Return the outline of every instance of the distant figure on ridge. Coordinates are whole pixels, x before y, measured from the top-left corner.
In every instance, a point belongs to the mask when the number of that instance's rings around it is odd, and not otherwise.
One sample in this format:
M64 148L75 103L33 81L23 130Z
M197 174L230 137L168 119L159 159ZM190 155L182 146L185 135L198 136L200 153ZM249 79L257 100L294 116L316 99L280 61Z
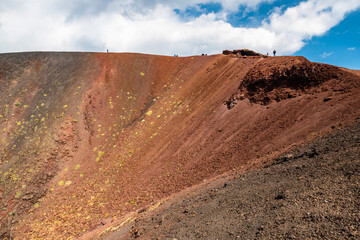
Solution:
M276 55L276 50L273 50L274 58Z
M107 50L107 54L109 52L108 48Z

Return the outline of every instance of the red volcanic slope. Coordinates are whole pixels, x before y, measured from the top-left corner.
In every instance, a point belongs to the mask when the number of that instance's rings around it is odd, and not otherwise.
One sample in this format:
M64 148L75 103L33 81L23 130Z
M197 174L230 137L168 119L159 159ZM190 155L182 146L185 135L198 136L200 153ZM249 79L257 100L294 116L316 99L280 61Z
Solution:
M248 163L266 160L294 145L327 132L334 126L354 120L360 113L360 87L359 72L322 64L312 63L301 57L241 57L233 55L194 56L181 58L124 53L120 54L86 53L18 53L0 55L0 190L1 202L0 211L0 237L60 239L79 237L130 212L150 204L192 185Z

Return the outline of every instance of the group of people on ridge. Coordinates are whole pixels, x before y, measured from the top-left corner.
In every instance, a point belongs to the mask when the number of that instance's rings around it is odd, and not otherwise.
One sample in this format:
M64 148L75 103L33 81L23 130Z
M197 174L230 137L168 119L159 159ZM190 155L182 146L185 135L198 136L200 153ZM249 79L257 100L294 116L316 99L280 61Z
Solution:
M273 50L273 54L275 58L276 55L276 50ZM176 54L174 54L174 57L178 57L178 55ZM208 55L203 53L202 56L206 56ZM107 48L107 53L109 53L109 51ZM266 54L269 55L269 53Z

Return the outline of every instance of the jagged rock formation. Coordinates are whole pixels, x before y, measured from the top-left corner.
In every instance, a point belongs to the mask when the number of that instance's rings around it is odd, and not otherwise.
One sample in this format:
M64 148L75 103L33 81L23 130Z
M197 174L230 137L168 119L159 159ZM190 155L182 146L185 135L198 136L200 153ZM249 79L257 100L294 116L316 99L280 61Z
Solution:
M232 51L228 50L224 50L222 54L226 55L230 55L247 56L263 56L262 54L254 52L254 51L247 49L237 49L239 50L234 50Z
M239 100L249 99L250 102L266 105L270 103L274 100L278 102L285 99L294 98L302 94L307 93L323 92L327 91L332 92L346 92L351 91L351 88L359 88L358 76L341 69L337 67L325 64L313 63L302 57L298 57L290 58L279 57L275 59L265 59L250 69L240 84L237 92L226 101L226 104L230 110L236 103Z

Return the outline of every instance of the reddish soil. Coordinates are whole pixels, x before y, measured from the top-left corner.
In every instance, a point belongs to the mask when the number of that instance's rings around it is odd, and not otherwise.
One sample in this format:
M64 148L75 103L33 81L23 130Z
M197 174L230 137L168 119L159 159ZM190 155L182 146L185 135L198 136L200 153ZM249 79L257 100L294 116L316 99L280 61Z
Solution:
M258 167L295 145L325 134L341 124L353 122L360 114L360 82L359 72L310 62L300 57L240 57L236 55L197 56L184 58L133 54L77 53L18 53L14 54L0 54L0 205L0 236L5 239L63 239L88 238L104 227L113 227L128 214L153 204L182 190L234 169ZM231 98L237 103L229 110L227 104ZM301 81L301 87L294 87L295 80ZM295 97L289 98L286 92ZM264 102L264 97L271 99Z
M360 193L359 189L360 179L360 121L357 124L335 131L328 136L316 140L294 149L271 162L263 169L249 171L245 174L231 173L227 176L198 186L190 191L183 191L169 199L164 200L154 211L142 211L132 216L134 220L118 228L109 228L100 233L101 239L111 240L120 239L270 239L360 239L360 233Z
M346 92L355 87L352 84L356 83L357 76L344 70L341 70L334 66L310 62L306 58L302 57L293 58L289 61L287 57L277 57L276 60L270 58L266 59L251 69L249 71L240 84L238 92L227 101L227 105L230 110L236 104L237 100L249 99L250 102L266 105L275 100L278 102L287 99L294 98L303 94L331 91L329 92Z

